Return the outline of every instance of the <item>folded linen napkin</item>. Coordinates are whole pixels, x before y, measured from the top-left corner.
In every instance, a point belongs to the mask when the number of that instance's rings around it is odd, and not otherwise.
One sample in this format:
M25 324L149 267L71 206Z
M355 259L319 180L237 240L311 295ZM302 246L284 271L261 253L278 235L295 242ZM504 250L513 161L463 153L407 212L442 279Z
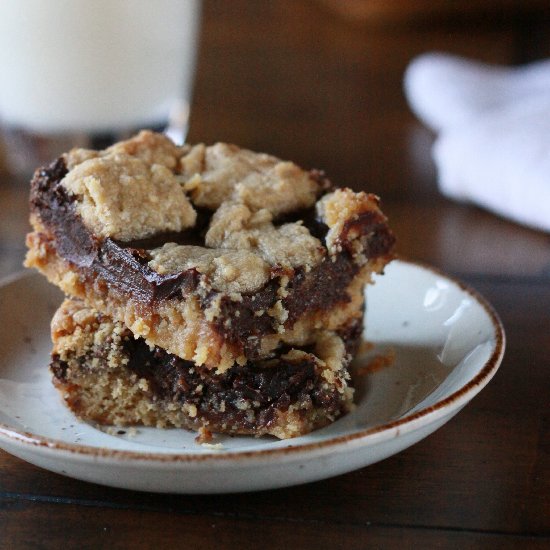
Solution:
M550 61L544 61L517 68L495 67L444 54L424 54L411 62L405 74L405 92L411 108L422 121L438 133L433 152L441 191L449 197L463 201L470 201L515 221L535 228L550 231Z

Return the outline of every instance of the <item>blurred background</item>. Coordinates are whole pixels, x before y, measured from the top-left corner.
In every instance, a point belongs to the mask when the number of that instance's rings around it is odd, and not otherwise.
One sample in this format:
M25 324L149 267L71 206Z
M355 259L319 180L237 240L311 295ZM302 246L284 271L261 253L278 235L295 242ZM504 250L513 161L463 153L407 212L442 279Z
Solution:
M431 136L415 119L407 107L402 90L403 73L410 60L424 51L441 50L497 64L519 64L550 54L550 2L527 0L477 0L466 2L439 0L266 0L206 0L203 5L203 25L189 135L190 141L231 141L256 150L267 151L309 167L323 168L339 184L365 186L385 196L409 192L413 169L423 180L432 168L425 152L430 150Z
M305 167L323 169L335 183L378 193L398 235L400 253L416 259L425 260L455 272L491 270L527 274L550 271L550 254L547 235L511 224L475 208L457 204L439 196L430 151L434 135L417 121L407 106L402 89L403 73L409 62L420 53L433 50L444 51L492 63L514 65L550 56L550 2L541 0L473 0L465 3L440 0L253 0L204 0L198 59L188 138L189 142L227 141L292 160ZM3 173L0 189L0 202L7 206L0 220L0 277L19 269L24 252L23 237L27 229L25 183ZM488 250L492 256L490 266L486 261Z

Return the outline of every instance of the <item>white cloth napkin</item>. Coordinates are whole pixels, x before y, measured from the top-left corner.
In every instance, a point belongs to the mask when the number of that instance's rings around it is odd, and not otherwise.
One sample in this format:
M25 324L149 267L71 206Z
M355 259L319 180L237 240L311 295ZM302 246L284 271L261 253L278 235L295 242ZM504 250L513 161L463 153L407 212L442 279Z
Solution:
M429 53L412 60L406 72L404 82L406 96L412 109L421 120L439 134L432 150L437 169L440 189L446 195L457 200L469 201L523 224L550 232L550 61L543 61L517 68L495 67L440 53Z

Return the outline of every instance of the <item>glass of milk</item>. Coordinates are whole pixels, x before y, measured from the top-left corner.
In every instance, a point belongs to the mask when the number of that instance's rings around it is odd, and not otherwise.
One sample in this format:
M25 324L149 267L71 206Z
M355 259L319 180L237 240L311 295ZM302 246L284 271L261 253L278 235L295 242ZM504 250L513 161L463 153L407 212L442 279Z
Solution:
M0 133L10 169L15 172L29 174L38 166L52 160L62 152L75 146L98 148L130 135L143 128L163 130L177 142L182 142L186 135L195 62L200 12L200 0L0 0Z

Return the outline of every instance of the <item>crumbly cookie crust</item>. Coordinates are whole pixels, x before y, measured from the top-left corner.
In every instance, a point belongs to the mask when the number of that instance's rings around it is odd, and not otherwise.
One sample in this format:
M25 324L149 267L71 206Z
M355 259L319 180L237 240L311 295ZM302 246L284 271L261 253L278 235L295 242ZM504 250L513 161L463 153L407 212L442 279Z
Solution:
M194 204L214 210L229 201L245 205L253 212L264 209L276 216L296 210L313 206L323 183L312 177L312 173L303 170L291 162L285 162L267 154L257 153L229 144L218 143L210 147L200 144L193 147L181 160L181 178L186 189L190 194Z

